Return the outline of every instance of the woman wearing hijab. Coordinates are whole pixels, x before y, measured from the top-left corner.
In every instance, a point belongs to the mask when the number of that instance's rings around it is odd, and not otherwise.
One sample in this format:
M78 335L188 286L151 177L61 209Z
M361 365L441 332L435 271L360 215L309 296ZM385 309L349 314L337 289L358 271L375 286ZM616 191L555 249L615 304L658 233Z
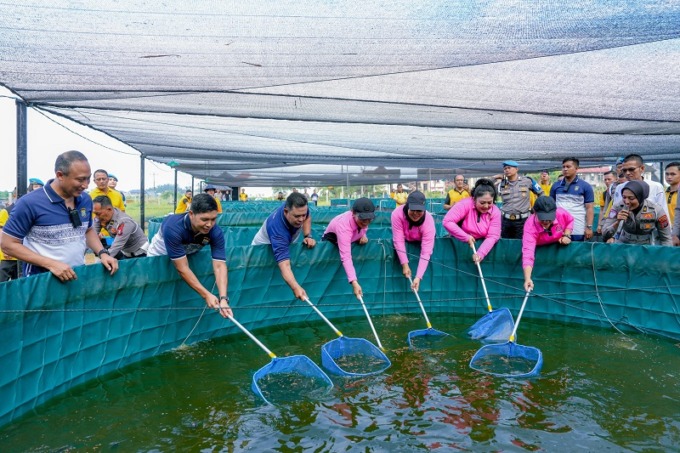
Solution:
M480 263L499 240L501 233L501 218L502 214L499 208L495 206L496 191L492 181L488 179L482 178L477 181L472 192L472 197L464 199L455 204L448 212L443 220L443 226L452 236L463 242L467 242L472 249L477 239L485 239L477 251L472 256L473 262Z
M411 278L412 274L406 250L406 242L421 242L421 247L420 257L415 278L413 279L412 290L418 291L420 282L427 268L433 251L436 231L434 220L431 214L425 210L426 197L421 191L414 191L408 195L406 203L402 206L398 206L393 211L391 217L393 244L401 265L403 274L407 278Z
M561 246L571 244L571 233L573 229L574 219L570 213L562 208L558 208L555 201L551 197L542 195L538 197L534 205L534 213L525 222L522 243L522 264L525 282L524 287L526 291L531 291L535 287L531 278L535 260L535 247L558 242Z
M632 180L627 182L622 190L622 195L624 206L619 212L612 212L613 217L608 218L603 228L603 236L608 243L624 243L646 245L656 244L657 245L672 246L672 240L670 222L663 208L647 198L649 193L649 187L645 181Z

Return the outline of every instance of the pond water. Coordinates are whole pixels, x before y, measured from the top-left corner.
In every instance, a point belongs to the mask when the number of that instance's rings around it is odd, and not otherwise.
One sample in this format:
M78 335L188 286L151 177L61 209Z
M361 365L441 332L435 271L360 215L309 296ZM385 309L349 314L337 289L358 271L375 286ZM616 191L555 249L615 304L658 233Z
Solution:
M358 378L331 376L336 387L314 400L284 401L274 406L265 405L250 389L253 372L270 362L269 357L242 334L182 348L130 366L68 392L0 430L0 451L23 451L373 451L408 452L421 450L530 451L541 450L676 451L680 442L680 349L672 341L640 335L624 336L610 330L524 319L520 327L518 343L539 348L545 361L541 376L531 380L494 377L469 369L469 361L482 344L467 339L463 332L477 319L437 314L431 319L436 329L453 334L434 343L435 349L408 349L407 333L423 328L424 320L414 315L373 318L393 366L380 374ZM305 354L320 364L320 347L335 336L326 325L321 322L256 330L256 336L279 356ZM374 340L365 319L338 320L335 325L348 335Z

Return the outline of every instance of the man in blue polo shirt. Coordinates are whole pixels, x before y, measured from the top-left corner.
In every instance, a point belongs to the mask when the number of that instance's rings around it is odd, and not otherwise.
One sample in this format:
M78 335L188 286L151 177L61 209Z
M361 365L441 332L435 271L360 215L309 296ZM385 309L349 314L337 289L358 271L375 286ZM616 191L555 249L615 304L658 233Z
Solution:
M3 230L2 248L3 252L24 262L24 275L28 276L49 271L63 282L74 280L78 277L72 267L85 264L84 255L87 246L97 254L105 268L113 275L118 269L118 263L101 244L97 233L92 228L92 201L88 195L81 195L90 183L91 169L86 157L78 151L69 151L58 156L55 165L55 178L48 181L46 185L25 195L18 200Z
M594 192L590 184L578 178L577 174L580 162L576 157L568 157L563 160L562 165L562 173L564 177L562 180L556 182L551 188L550 195L556 202L557 207L563 208L573 216L574 220L574 226L572 232L572 241L590 240L593 236L594 202Z
M307 198L302 194L293 191L287 198L284 204L271 214L265 221L250 245L270 244L284 280L289 286L293 292L295 297L304 301L307 297L306 291L297 283L291 268L289 247L292 242L296 241L302 231L304 236L303 243L307 248L313 248L317 242L311 237L311 217L309 213Z
M217 215L217 201L207 193L197 194L192 200L188 213L170 215L164 219L158 232L153 238L147 252L148 256L154 256L165 255L169 256L182 279L203 298L208 306L219 311L223 317L234 316L229 306L229 299L227 295L228 273L226 262L226 256L224 235L221 229L215 227ZM214 275L219 294L219 298L202 285L189 266L187 255L198 252L204 245L210 245Z

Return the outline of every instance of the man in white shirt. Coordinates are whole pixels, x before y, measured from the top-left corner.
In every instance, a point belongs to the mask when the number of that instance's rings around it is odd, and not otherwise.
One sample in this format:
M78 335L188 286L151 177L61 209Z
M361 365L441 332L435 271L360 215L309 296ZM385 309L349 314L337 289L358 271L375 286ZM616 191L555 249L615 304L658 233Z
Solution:
M644 160L639 154L630 154L624 158L623 164L620 171L625 175L627 181L631 181L635 180L640 181L644 180L642 176L645 170ZM665 213L668 217L668 209L665 197L665 189L661 183L653 181L645 181L649 187L649 195L647 198L659 206L663 207ZM617 184L614 195L612 209L609 214L610 218L614 217L624 206L622 195L622 191L625 187L627 183Z

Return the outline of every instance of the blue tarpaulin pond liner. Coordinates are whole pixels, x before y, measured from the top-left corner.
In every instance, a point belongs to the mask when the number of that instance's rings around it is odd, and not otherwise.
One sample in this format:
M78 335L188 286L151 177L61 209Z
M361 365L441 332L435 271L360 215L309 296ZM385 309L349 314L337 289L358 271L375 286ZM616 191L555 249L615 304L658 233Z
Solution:
M122 367L176 348L184 342L190 344L216 337L241 333L235 326L226 326L219 314L201 317L205 303L178 276L173 264L165 256L121 261L119 273L109 276L100 265L77 267L78 280L64 284L46 274L0 284L0 330L4 344L0 351L0 423L6 424L67 390ZM536 302L527 307L525 320L542 319L648 333L680 341L680 285L676 284L680 269L679 250L670 247L636 246L624 244L574 243L566 247L548 246L537 248L534 275ZM313 315L305 304L295 304L289 287L282 279L270 248L242 246L228 248L229 294L235 315L249 330L275 326L284 332L286 323L303 323ZM430 264L420 287L429 314L446 313L480 316L486 311L480 298L470 296L481 293L473 264L469 260L469 245L445 238L436 240ZM351 295L336 247L322 242L309 251L298 244L291 247L291 261L296 278L310 296L341 329L347 319L364 318L360 304L346 302ZM352 248L353 259L365 296L365 302L375 315L418 312L390 243L371 241L365 246ZM516 295L523 282L520 241L500 240L484 261L489 296L513 311L519 308L522 296ZM208 249L189 257L190 266L204 286L211 287L215 281ZM558 365L547 360L543 368L554 371ZM419 254L418 246L407 244L407 252ZM285 342L281 342L282 355L297 352L285 350Z

